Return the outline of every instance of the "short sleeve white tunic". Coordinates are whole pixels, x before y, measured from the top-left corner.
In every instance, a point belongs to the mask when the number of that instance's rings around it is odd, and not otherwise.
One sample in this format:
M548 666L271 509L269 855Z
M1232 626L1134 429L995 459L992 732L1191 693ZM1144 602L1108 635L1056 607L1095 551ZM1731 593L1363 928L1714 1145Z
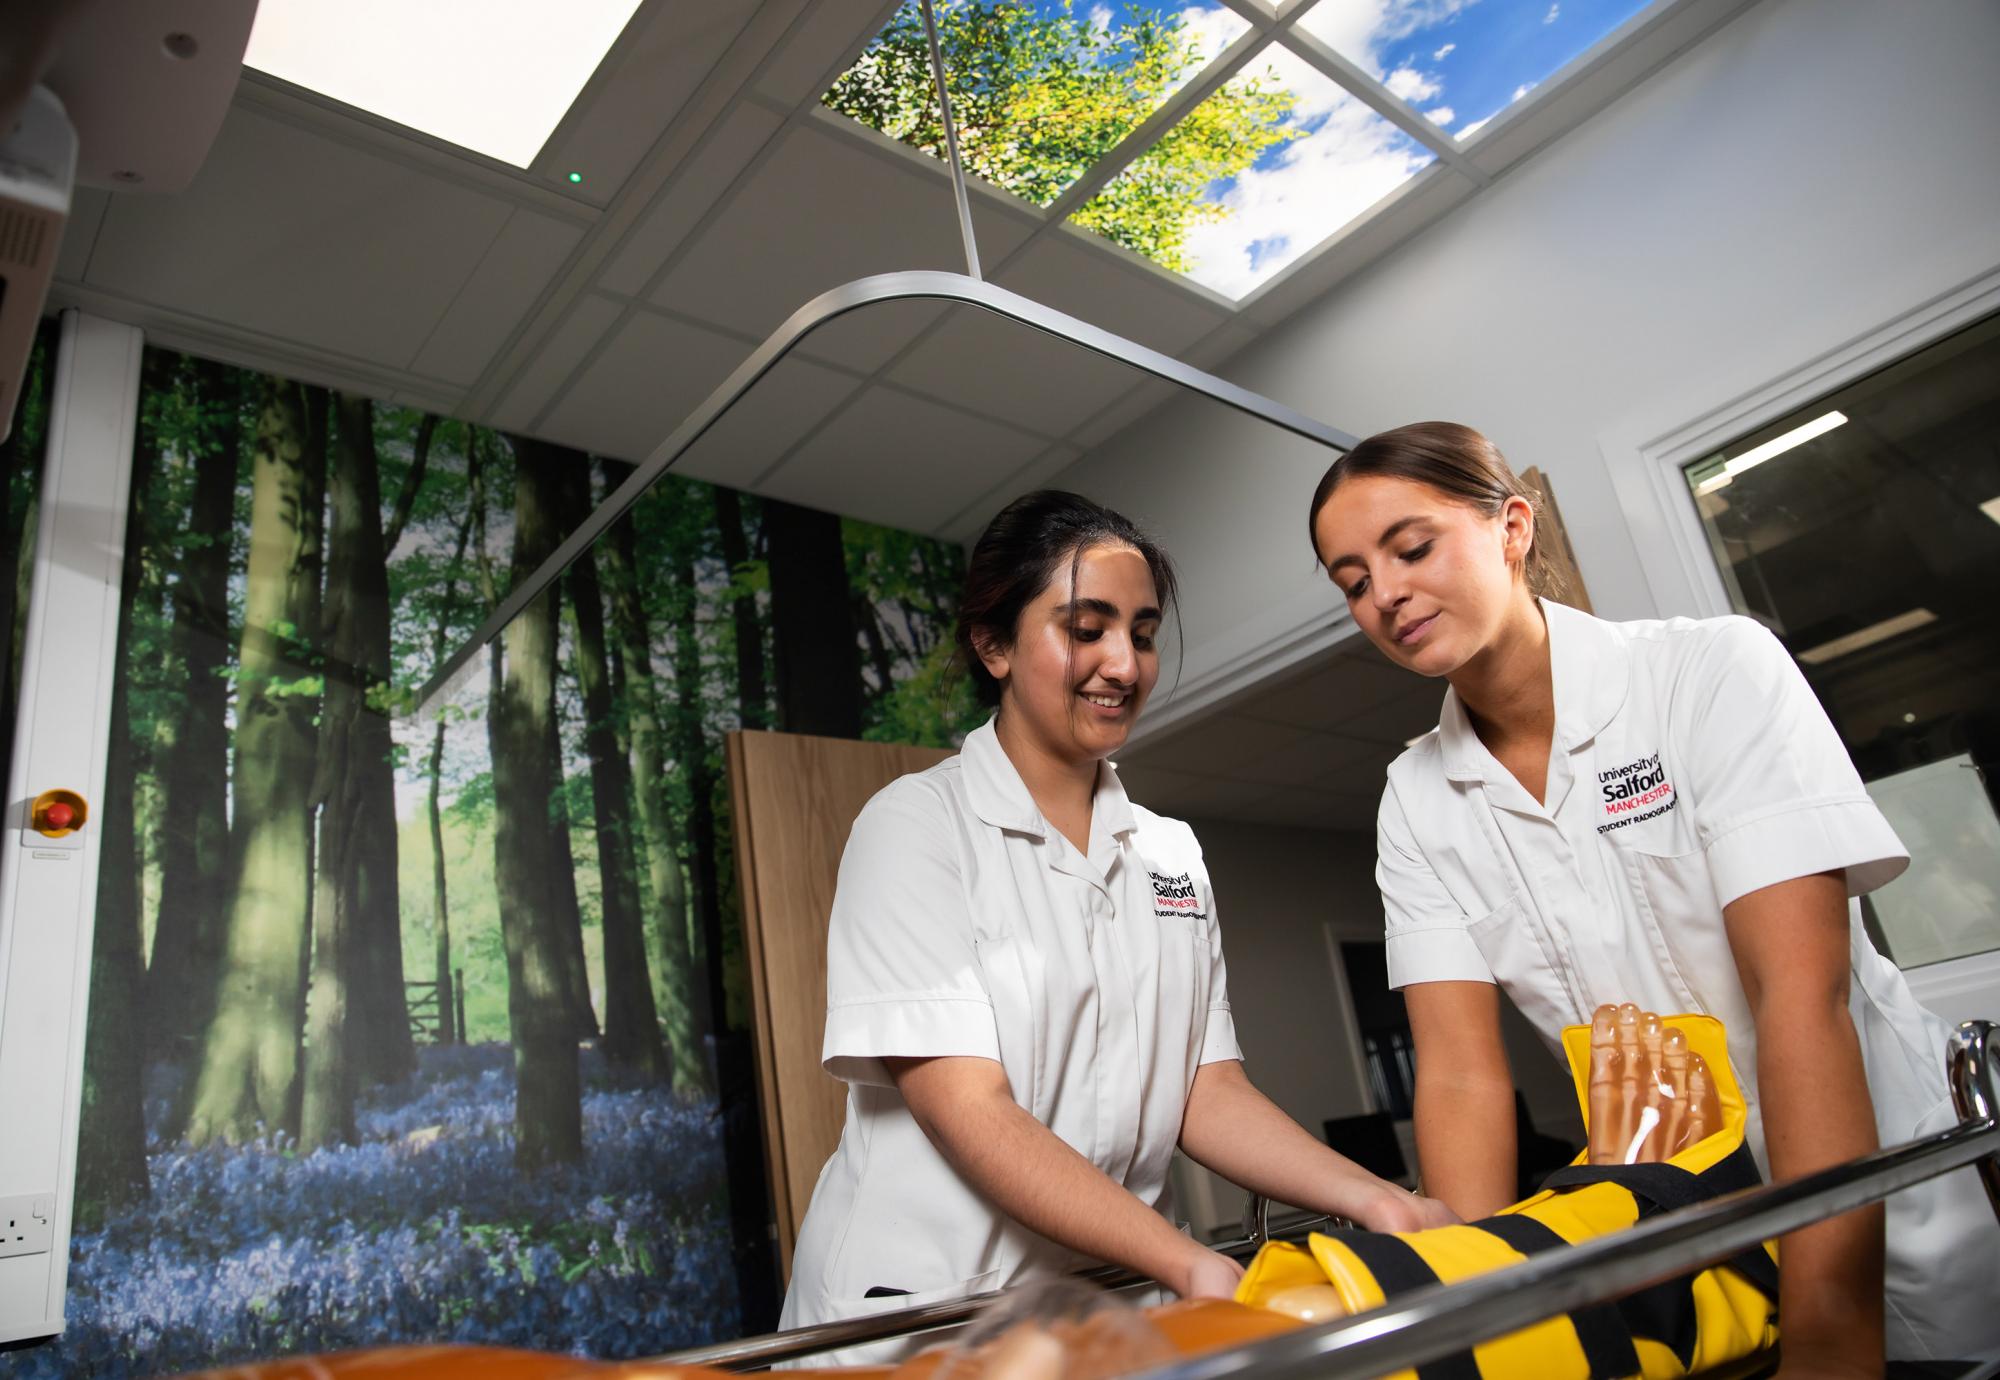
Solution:
M799 1326L961 1296L1088 1263L1006 1218L967 1184L928 1141L886 1074L883 1057L977 1056L1001 1063L1018 1104L1141 1201L1169 1215L1168 1171L1196 1068L1204 1062L1238 1058L1210 883L1191 829L1130 804L1109 763L1100 770L1087 857L1044 821L989 723L969 736L959 756L890 784L858 816L843 855L830 925L824 1067L850 1086L842 1141L820 1175L798 1242L781 1326ZM903 1291L870 1300L870 1289Z
M1749 618L1610 623L1545 600L1557 717L1544 803L1537 803L1480 742L1455 694L1447 692L1437 732L1419 741L1392 766L1379 815L1378 858L1391 986L1446 980L1497 981L1550 1044L1602 1004L1630 1001L1659 1012L1709 1012L1726 1022L1733 1069L1750 1105L1752 1150L1766 1167L1756 1081L1756 1032L1723 924L1723 908L1746 893L1801 876L1843 869L1852 898L1884 885L1908 867L1908 854L1870 798L1821 706L1784 647ZM2000 1344L2000 1231L1972 1172L1964 1170L1889 1201L1888 1334L1891 1358L1955 1357ZM1899 970L1875 950L1851 901L1851 1005L1883 1144L1904 1142L1955 1121L1943 1072L1946 1026L1912 996Z

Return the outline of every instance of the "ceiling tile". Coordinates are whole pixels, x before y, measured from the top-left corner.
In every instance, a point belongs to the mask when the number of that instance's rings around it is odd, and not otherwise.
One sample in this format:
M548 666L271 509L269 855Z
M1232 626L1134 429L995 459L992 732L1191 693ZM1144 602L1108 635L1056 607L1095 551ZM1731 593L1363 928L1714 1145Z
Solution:
M783 359L713 426L674 467L676 473L742 488L749 488L776 460L804 440L836 408L864 384L858 378L794 357Z
M1177 357L1228 317L1228 313L1199 299L1169 279L1118 261L1115 257L1075 242L1067 232L1058 231L1038 238L1018 259L993 275L1000 285L1149 347Z
M1122 431L1181 393L1178 387L1149 377L1076 429L1068 438L1074 444L1086 450L1100 446Z
M949 403L958 404L1053 438L1062 436L1128 392L1144 375L1069 342L974 306L951 306L942 324L890 371L887 377Z
M574 170L583 174L582 189L591 196L607 198L626 181L757 11L756 0L706 0L698 5L661 0L642 7L533 162L533 170L559 178Z
M798 26L756 79L755 89L763 96L789 107L820 96L836 74L836 68L845 68L850 54L886 22L897 6L893 0L815 0L804 22Z
M1043 447L1039 440L998 424L878 385L860 396L783 464L758 490L788 501L919 532L931 533L972 498L1032 458Z
M512 380L501 399L484 420L502 430L527 431L544 407L598 340L615 325L625 307L603 296L591 295L579 299L537 352Z
M89 268L88 285L306 346L377 362L410 360L422 346L502 229L512 209L508 203L406 163L358 149L238 106L233 107L204 166L190 189L173 197L114 197Z
M596 281L598 288L631 296L639 296L654 273L783 124L781 117L757 105L737 104L665 184L646 213L632 229Z
M786 133L780 146L708 221L652 295L658 304L761 338L820 292L874 274L922 268L962 271L962 251L948 178L921 154L896 146L871 148L807 122ZM975 222L983 255L1001 256L1025 239L1027 223L989 209L983 196L975 200ZM903 341L865 354L840 361L861 370L877 368Z
M458 384L472 384L584 234L580 227L518 208L472 274L428 340L409 365L414 372Z
M939 535L969 548L999 511L1016 497L1043 486L1055 476L1076 462L1080 453L1067 445L1053 445L1026 465L976 497L949 520Z
M536 428L539 434L598 453L635 462L648 456L749 351L738 341L650 312L636 310Z

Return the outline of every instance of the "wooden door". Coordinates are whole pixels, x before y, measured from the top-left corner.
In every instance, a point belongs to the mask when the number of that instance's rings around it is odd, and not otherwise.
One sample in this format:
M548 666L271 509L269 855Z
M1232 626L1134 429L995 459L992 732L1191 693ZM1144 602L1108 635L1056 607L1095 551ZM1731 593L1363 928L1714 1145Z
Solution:
M726 744L765 1145L782 1265L788 1283L794 1244L819 1172L839 1141L844 1115L845 1087L820 1067L826 996L826 936L839 862L855 817L874 794L901 775L926 769L953 754L944 750L765 732L735 732Z

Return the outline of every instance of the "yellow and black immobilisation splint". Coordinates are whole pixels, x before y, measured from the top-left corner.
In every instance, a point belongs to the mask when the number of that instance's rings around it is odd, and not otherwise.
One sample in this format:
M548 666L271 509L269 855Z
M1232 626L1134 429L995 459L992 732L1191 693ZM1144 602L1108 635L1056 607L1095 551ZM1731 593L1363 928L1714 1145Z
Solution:
M1346 1313L1362 1313L1410 1290L1440 1282L1455 1282L1519 1263L1528 1256L1628 1228L1643 1219L1761 1182L1743 1136L1746 1105L1730 1069L1723 1025L1710 1016L1674 1015L1662 1020L1681 1029L1708 1066L1721 1109L1722 1129L1660 1164L1592 1166L1585 1155L1548 1179L1542 1191L1480 1222L1404 1234L1345 1230L1312 1234L1307 1245L1268 1243L1252 1262L1235 1297L1254 1306L1297 1286L1332 1284ZM1403 1374L1420 1380L1674 1380L1767 1351L1777 1342L1777 1251L1768 1243L1728 1262L1603 1305L1556 1317ZM1586 1119L1589 1105L1590 1027L1566 1028L1564 1043Z

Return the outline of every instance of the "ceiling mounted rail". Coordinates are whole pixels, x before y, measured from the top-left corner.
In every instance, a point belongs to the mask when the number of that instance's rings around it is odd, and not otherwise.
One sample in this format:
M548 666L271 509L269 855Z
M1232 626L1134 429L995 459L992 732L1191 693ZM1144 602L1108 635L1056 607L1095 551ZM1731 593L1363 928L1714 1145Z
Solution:
M453 689L476 655L555 580L802 341L837 318L878 303L928 299L975 307L1125 365L1298 437L1342 453L1354 447L1357 438L1277 402L1147 347L980 279L942 271L907 271L862 278L827 291L800 308L738 366L590 515L547 559L512 588L496 610L437 669L419 692L412 715L425 715Z

